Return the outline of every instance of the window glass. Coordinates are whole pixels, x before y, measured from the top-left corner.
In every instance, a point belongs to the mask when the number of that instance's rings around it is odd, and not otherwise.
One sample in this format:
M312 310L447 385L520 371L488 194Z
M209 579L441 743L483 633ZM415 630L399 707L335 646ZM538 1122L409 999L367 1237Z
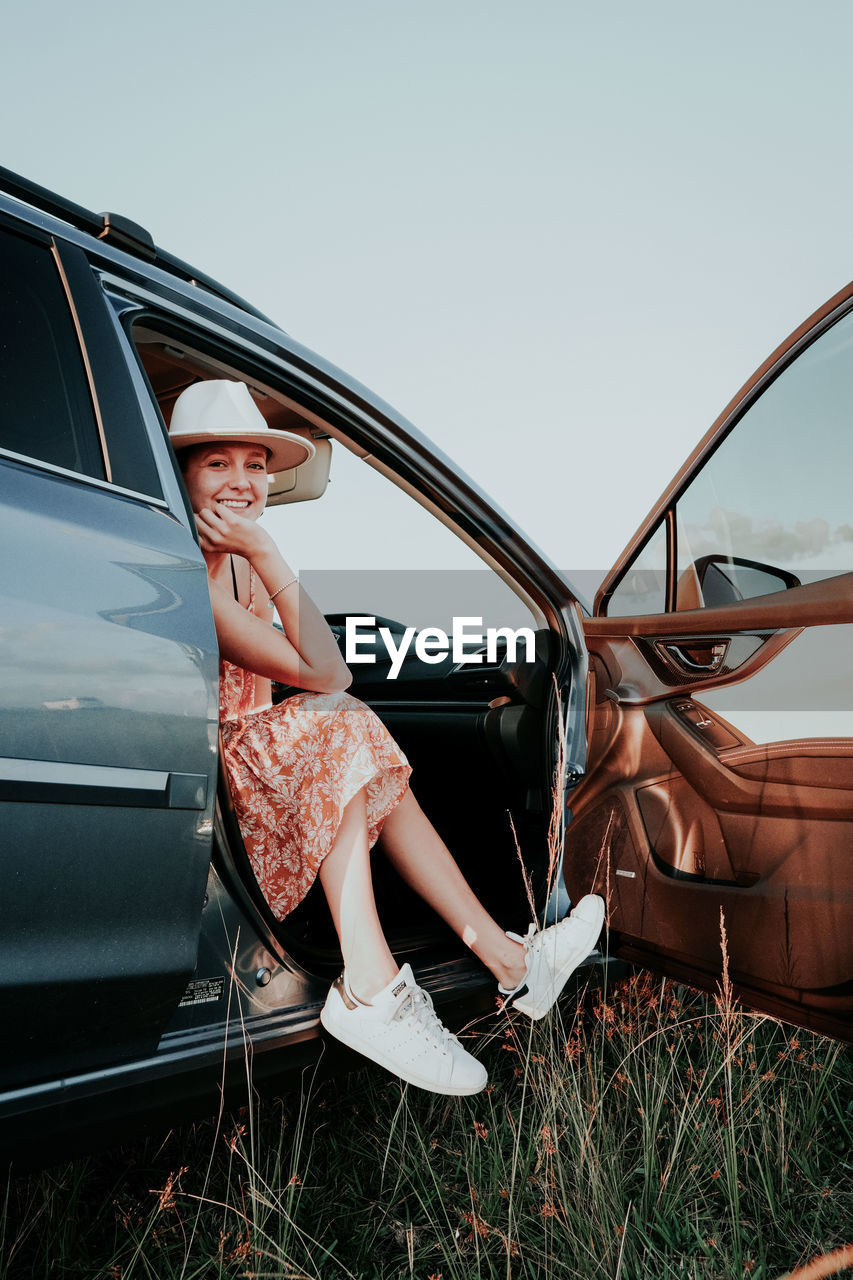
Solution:
M661 523L618 584L607 604L606 613L609 617L643 615L666 612L667 539L665 525Z
M853 570L853 511L850 498L850 479L853 474L853 315L846 316L806 349L768 388L744 416L690 485L677 504L677 605L680 609L729 603Z
M58 249L63 270L74 304L97 396L112 482L117 485L156 498L164 496L139 398L128 377L127 356L124 336L89 262L81 249L59 241Z
M7 232L0 232L0 447L101 479L106 476L83 362L64 292L49 250Z

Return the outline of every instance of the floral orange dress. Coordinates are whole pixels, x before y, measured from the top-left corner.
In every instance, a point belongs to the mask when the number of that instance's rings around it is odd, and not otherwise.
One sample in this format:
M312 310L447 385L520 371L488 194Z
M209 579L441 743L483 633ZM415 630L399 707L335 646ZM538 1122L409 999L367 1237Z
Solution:
M283 919L304 898L336 836L345 806L362 788L366 788L369 844L374 845L384 821L406 791L411 770L402 751L374 713L366 705L344 692L328 693L304 692L269 708L255 709L255 674L223 660L220 665L220 720L226 768L240 830L259 885L276 918ZM254 609L254 577L251 573L249 611Z

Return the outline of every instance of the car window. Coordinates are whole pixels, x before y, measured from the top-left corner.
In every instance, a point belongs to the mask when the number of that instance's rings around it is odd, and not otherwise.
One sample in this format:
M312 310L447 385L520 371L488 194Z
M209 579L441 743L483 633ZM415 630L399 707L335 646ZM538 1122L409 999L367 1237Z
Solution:
M850 499L850 478L853 472L853 315L849 315L830 328L783 371L748 410L679 499L676 508L677 566L677 609L730 603L850 571L853 566L853 514Z
M607 615L613 617L631 616L661 613L666 612L667 543L665 523L661 522L635 558L626 574L622 577L607 603Z
M450 633L454 616L482 619L484 627L536 626L528 609L506 583L448 528L393 483L335 441L329 487L321 499L268 510L262 519L288 561L297 567L303 584L325 613L354 613L386 617L419 628L438 627Z
M48 248L5 231L0 233L0 448L100 479L105 479L104 462L84 365L69 308L54 260Z
M853 470L853 312L835 323L788 365L749 408L680 495L674 508L676 581L673 594L677 610L724 606L853 570L853 520L849 498L849 478ZM667 611L667 524L662 520L602 604L602 612L612 617L661 613Z

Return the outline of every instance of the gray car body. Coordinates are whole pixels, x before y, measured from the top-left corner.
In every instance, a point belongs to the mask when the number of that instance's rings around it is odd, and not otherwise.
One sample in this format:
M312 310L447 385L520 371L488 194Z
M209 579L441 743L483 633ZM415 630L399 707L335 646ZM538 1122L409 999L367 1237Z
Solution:
M218 658L204 564L167 437L127 333L130 320L150 313L187 322L254 367L267 369L441 510L534 600L551 633L572 771L583 770L585 654L575 596L564 578L445 456L381 399L250 310L105 242L63 219L3 195L0 204L5 229L38 237L59 262L87 360L93 397L114 430L139 433L156 471L158 493L140 492L0 450L0 606L2 620L0 736L0 962L4 1050L0 1059L0 1146L12 1153L98 1130L112 1134L135 1118L212 1098L223 1075L240 1074L250 1047L257 1077L299 1069L320 1052L318 1015L328 984L290 958L255 906L251 892L226 855L225 817L217 800ZM438 1000L467 999L471 1008L492 990L480 966L459 956L421 968L419 978Z

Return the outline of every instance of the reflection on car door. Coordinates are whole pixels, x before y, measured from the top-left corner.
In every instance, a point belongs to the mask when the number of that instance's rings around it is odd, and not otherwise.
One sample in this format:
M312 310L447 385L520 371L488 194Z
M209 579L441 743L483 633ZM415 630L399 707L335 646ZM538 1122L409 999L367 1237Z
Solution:
M850 288L832 300L773 355L719 419L655 509L600 591L585 631L591 656L590 771L574 796L565 859L567 884L574 896L594 882L610 903L611 948L619 954L701 983L714 984L721 970L723 925L732 978L751 1005L845 1038L853 1038L853 692L848 663L853 624L853 528L850 518L849 479L853 471L853 319ZM760 685L764 701L746 717L721 710ZM822 691L810 705L805 689ZM786 676L773 682L774 663Z

